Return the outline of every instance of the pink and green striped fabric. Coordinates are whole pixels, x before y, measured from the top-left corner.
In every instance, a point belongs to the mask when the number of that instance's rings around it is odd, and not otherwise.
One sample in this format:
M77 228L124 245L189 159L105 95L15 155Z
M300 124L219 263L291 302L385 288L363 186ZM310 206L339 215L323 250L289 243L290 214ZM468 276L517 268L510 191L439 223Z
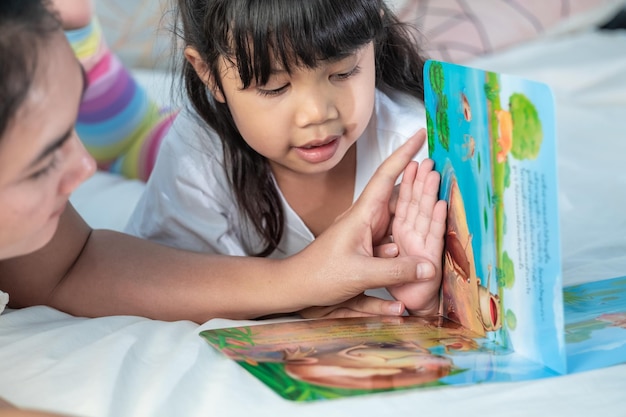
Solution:
M161 140L173 121L177 112L166 108L160 108L148 95L145 89L136 82L132 75L106 44L98 20L94 17L89 25L80 29L66 32L67 37L87 74L88 86L80 108L76 130L88 150L97 161L100 169L121 174L126 177L147 180L152 170Z

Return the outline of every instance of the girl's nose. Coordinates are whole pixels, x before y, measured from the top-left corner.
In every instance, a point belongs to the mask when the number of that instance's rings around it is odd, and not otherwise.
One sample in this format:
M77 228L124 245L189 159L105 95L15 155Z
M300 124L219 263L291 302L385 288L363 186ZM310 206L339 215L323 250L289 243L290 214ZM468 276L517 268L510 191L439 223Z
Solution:
M329 92L322 88L307 90L309 91L303 93L303 97L298 106L296 113L296 122L298 126L303 127L314 124L320 124L324 122L338 117L338 112L333 95Z
M75 132L70 140L72 141L71 148L68 153L68 162L66 171L60 182L59 189L60 193L69 195L81 184L95 173L96 169L96 164L94 159L87 151Z

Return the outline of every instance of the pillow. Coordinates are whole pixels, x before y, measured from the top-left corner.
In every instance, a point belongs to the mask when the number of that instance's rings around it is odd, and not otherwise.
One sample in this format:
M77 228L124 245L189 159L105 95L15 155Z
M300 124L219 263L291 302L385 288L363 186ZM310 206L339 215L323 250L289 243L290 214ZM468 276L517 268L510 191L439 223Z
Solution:
M117 231L123 231L126 224L145 188L145 183L138 180L130 180L113 173L97 171L94 175L79 186L70 196L70 200L75 209L79 212L85 221L94 229L107 229ZM0 293L0 301L2 300Z
M0 291L0 314L4 311L7 305L9 300L9 296L7 293Z
M625 4L626 0L386 0L398 14L401 19L413 23L423 36L423 49L428 57L454 62L461 62L533 39L540 35L568 32L596 26L607 21ZM169 52L171 48L170 15L167 0L98 0L95 5L107 42L126 66L133 68L162 69L170 68Z
M542 36L562 34L592 28L606 22L626 4L626 0L388 0L389 4L396 12L401 20L413 23L419 32L423 51L427 57L444 61L460 63L482 55L493 53L520 43L529 41Z
M108 45L128 68L165 69L170 68L170 53L172 41L171 26L168 0L100 0L95 2L95 9Z

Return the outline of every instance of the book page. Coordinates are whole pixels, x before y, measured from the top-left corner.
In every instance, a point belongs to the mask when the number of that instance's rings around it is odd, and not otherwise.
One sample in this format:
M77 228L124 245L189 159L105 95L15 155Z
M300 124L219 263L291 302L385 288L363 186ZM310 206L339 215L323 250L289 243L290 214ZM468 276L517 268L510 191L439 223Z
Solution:
M202 331L201 335L208 343L228 356L279 395L292 401L310 401L400 390L505 381L515 381L550 377L558 374L537 362L528 359L473 333L459 324L441 317L407 317L375 317L305 320Z
M566 373L557 195L555 120L553 97L549 88L544 84L515 77L437 61L427 61L425 69L425 102L427 115L429 153L442 177L441 197L447 200L449 205L442 291L442 314L487 337L561 373Z
M565 309L565 326L566 346L568 362L568 373L574 373L626 362L626 277L619 277L600 281L565 287L564 291Z

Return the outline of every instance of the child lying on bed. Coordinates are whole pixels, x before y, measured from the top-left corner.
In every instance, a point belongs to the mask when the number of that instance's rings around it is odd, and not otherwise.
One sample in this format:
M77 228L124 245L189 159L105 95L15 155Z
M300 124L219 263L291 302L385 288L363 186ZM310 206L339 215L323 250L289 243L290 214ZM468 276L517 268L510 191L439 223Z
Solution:
M155 105L106 45L89 0L53 0L64 18L66 32L74 50L88 74L89 85L79 111L78 135L102 168L104 162L114 171L146 180L151 172L162 137L167 131L175 113L158 112ZM422 97L421 71L422 59L408 30L393 18L390 10L385 10L382 22L387 27L384 41L378 41L373 49L388 53L394 49L390 46L398 42L400 54L391 53L388 59L376 58L376 71L382 74L376 81L378 91L386 86L391 93L388 97L381 92L376 105L376 134L371 128L358 140L362 144L375 138L376 145L361 145L357 165L355 191L346 193L334 186L335 192L327 192L322 199L312 195L310 187L305 187L310 200L317 201L318 206L333 207L333 201L342 201L341 194L347 194L349 203L384 157L406 138L405 134L416 130L416 120L423 124L423 108L419 100L410 100L410 96ZM433 295L437 292L439 286L434 284L429 292L422 286L413 287L407 286L390 288L391 293L406 304L413 314L433 313L437 310ZM442 235L423 233L421 252L434 261L441 258ZM203 222L209 223L209 229L220 230L219 214L203 210L191 233L196 235ZM161 222L158 217L160 205L153 205L146 199L143 204L151 209L143 211L152 225L177 224L182 222ZM314 219L308 218L307 223L330 223L342 209L328 210L317 211ZM424 183L427 176L431 176L433 189L438 188L430 160L420 166L420 184ZM365 65L360 65L360 72L341 80L344 87L353 79L368 79L364 70L370 69ZM175 204L179 199L187 202L187 198L171 199L167 206L182 217L188 217L189 213ZM248 196L243 208L257 203L252 200L263 200L265 196L245 192ZM132 92L132 100L122 103L120 110L113 106L120 101L111 99L127 95ZM284 251L281 257L293 254L301 249L296 243ZM291 221L286 221L287 240L294 241ZM226 178L214 176L223 183L212 187L220 190L228 182ZM385 123L384 112L403 114L394 117ZM364 94L369 88L360 89L360 97L355 101L365 103ZM160 241L170 246L178 246L178 236L171 241ZM204 251L204 246L184 246L180 248ZM444 218L441 201L436 211L438 218ZM405 103L387 103L401 95ZM188 82L198 81L196 75L189 71ZM361 119L366 122L371 111L367 105L362 105L368 116ZM218 253L247 255L226 249ZM132 135L126 136L121 133L132 126ZM186 138L191 135L178 122L178 130L184 130ZM417 159L423 160L426 150L424 146ZM270 207L270 212L281 213L280 207ZM246 179L254 188L263 189L253 184L251 175ZM135 222L131 221L131 230L141 230L141 226L133 227ZM141 122L136 125L127 126L132 119ZM374 11L385 6L372 3ZM227 239L221 239L220 246L228 246ZM380 158L371 157L380 149ZM202 195L211 195L212 190L205 190ZM106 102L107 106L97 105L99 100ZM275 177L279 183L281 176L279 170ZM195 178L204 183L204 177L199 175ZM117 87L118 83L126 86L122 91ZM174 135L176 143L185 142ZM158 195L162 195L162 189L156 186ZM332 182L342 182L334 175ZM262 216L265 223L272 216ZM408 70L394 72L395 67ZM368 32L374 28L362 25ZM112 163L106 162L114 157L118 159ZM165 176L176 182L174 175ZM308 309L307 314L319 315ZM151 185L163 183L155 180ZM339 32L341 28L337 26L334 31ZM316 236L320 231L313 228ZM433 240L426 245L425 239ZM173 155L173 159L178 160L178 155ZM195 34L187 34L193 39ZM276 107L271 112L277 114ZM109 126L113 129L102 129Z
M281 258L301 251L326 229L352 203L382 160L427 123L423 102L423 60L408 25L401 24L382 0L331 0L311 2L271 2L271 13L266 2L255 2L244 8L242 2L229 0L179 0L176 21L181 23L176 35L185 44L181 55L183 81L189 101L165 136L157 163L126 230L130 233L171 246L203 252ZM418 252L438 265L442 255L446 206L437 196L439 178L424 146L416 157L420 164L417 183L429 189L419 207L427 212L415 238L421 240ZM430 285L388 287L390 294L404 303L411 314L436 314L439 278Z

